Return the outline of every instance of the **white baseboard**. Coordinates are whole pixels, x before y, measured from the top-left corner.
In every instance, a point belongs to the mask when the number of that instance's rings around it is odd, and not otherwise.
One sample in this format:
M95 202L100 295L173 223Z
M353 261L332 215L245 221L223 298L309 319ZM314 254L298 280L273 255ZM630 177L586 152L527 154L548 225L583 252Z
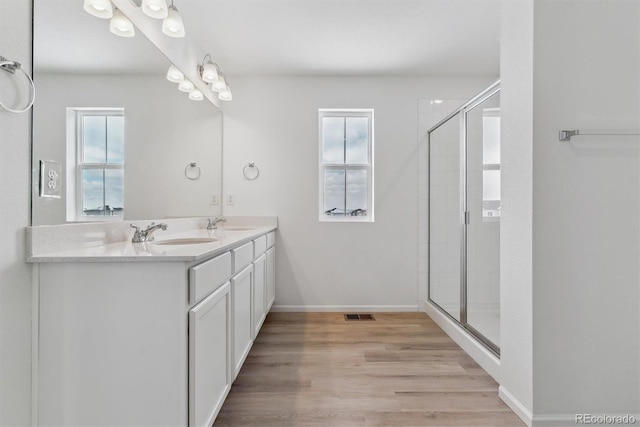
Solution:
M399 306L391 305L273 305L270 311L277 312L352 312L356 313L373 312L418 312L419 310L418 305L403 305Z
M527 426L532 427L533 423L532 418L532 413L517 399L505 388L501 384L499 387L499 396L514 412Z
M466 331L438 309L427 301L425 305L425 311L428 316L473 359L500 384L500 360L494 354L472 337Z

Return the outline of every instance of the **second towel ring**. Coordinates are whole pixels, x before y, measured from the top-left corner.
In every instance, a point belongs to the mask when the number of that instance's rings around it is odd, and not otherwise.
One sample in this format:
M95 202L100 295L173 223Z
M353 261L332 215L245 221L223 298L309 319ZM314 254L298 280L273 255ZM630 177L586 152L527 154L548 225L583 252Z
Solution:
M246 165L245 165L243 169L243 173L244 177L248 180L253 180L257 179L260 173L259 168L252 162L251 162Z
M15 75L16 70L20 70L25 76L29 82L31 89L31 98L26 107L19 109L13 109L6 106L0 102L0 108L12 113L24 113L32 107L35 100L35 87L34 83L32 79L28 74L22 67L20 63L16 61L12 61L0 55L0 69Z

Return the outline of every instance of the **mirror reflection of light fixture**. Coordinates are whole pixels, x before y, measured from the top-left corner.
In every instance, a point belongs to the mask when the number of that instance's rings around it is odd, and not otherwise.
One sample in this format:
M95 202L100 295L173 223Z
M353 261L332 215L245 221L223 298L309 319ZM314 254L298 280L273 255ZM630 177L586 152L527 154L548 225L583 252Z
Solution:
M195 87L193 83L189 80L185 78L179 85L178 88L181 91L185 92L189 92L193 91Z
M196 89L194 89L188 93L190 94L188 95L189 99L196 101L202 101L204 98L203 94L200 90Z
M185 36L185 30L183 22L180 14L177 9L173 4L173 0L172 0L171 5L168 9L168 16L163 20L162 29L163 33L171 37L180 38Z
M110 0L84 0L84 10L90 14L99 18L108 19L112 18L113 14L113 8Z
M224 90L220 91L218 95L218 98L223 101L231 101L232 99L232 94L229 85L226 85Z
M159 19L164 19L168 17L168 9L166 0L142 0L141 6L143 13L152 18Z
M135 35L135 31L133 23L125 16L123 12L116 8L113 12L113 15L110 22L110 30L112 33L122 37L132 37Z
M171 65L167 73L166 77L168 81L175 83L181 83L184 79L184 75L175 65Z

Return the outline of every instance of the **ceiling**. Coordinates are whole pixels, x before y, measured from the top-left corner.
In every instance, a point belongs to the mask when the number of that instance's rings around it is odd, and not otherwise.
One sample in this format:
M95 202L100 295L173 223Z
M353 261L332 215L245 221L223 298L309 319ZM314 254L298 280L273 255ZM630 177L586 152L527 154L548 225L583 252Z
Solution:
M500 0L173 0L183 17L188 37L200 46L202 52L209 53L228 75L366 75L499 76ZM123 39L108 33L108 22L83 13L80 0L35 0L35 39L47 42L35 44L36 63L50 68L71 66L88 72L106 57L112 70L127 67L149 73L157 66L165 70L167 62L160 54L149 52L149 44L139 32L133 39ZM82 37L72 33L69 28L81 30Z

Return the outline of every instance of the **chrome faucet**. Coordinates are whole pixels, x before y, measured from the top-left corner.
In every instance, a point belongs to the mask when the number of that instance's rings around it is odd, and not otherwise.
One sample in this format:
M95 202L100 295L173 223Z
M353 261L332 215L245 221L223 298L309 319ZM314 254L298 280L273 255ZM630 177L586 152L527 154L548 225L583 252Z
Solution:
M208 221L207 230L214 230L218 228L217 225L222 222L222 223L226 223L226 219L218 217L212 220L211 218L208 218Z
M159 224L155 224L153 221L145 230L140 230L140 228L134 224L130 224L130 227L135 229L135 231L132 239L132 243L138 243L149 242L154 240L153 236L151 236L155 231L159 229L166 230L168 225L163 223Z

